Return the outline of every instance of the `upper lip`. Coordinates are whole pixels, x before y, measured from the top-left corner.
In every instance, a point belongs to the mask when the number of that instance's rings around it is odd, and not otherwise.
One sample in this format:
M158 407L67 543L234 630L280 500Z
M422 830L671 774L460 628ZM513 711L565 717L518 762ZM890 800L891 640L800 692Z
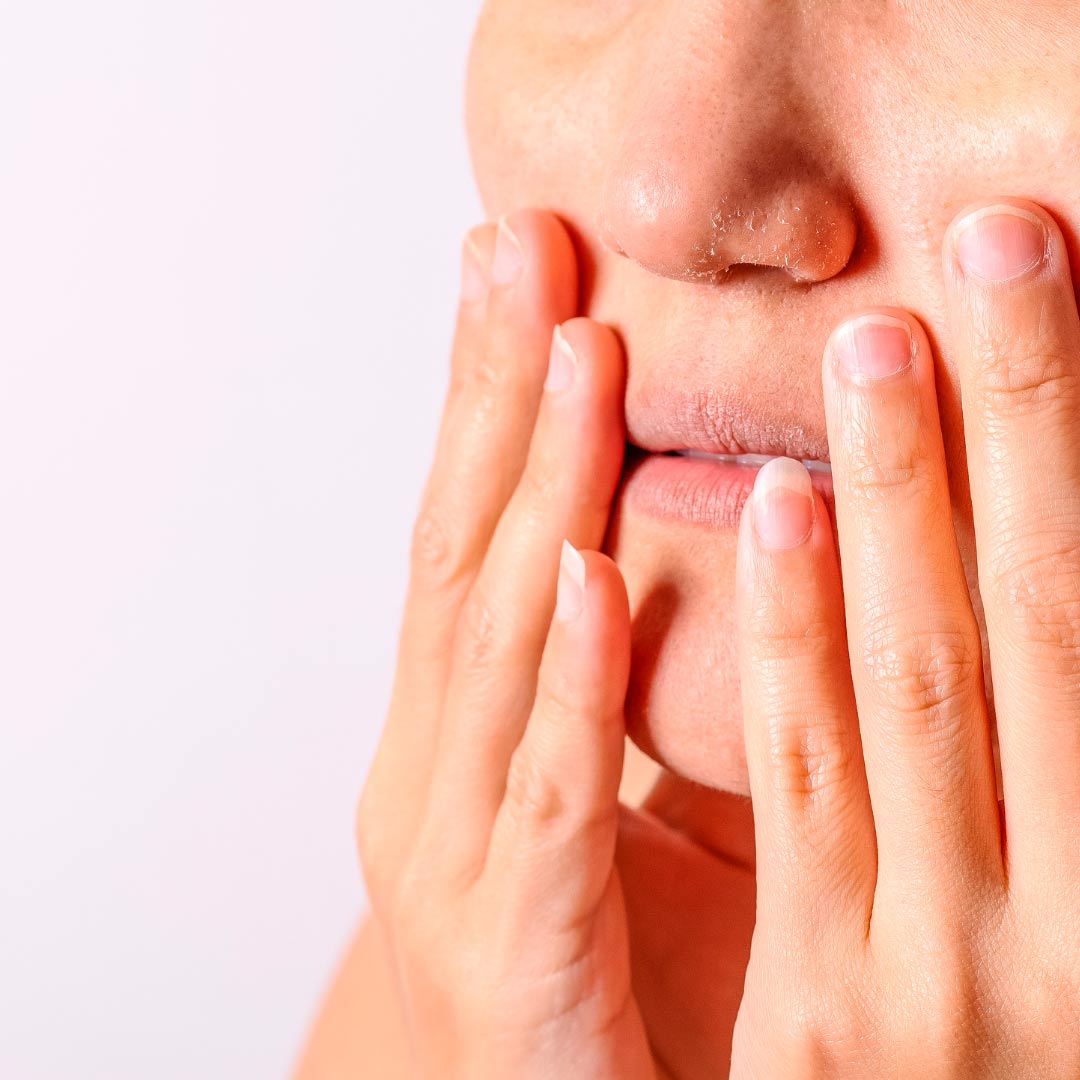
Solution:
M627 394L626 411L627 440L634 445L653 453L689 449L724 455L759 454L830 462L828 443L823 424L807 422L806 417L783 411L770 403L768 396L744 386L729 385L691 388L640 388Z

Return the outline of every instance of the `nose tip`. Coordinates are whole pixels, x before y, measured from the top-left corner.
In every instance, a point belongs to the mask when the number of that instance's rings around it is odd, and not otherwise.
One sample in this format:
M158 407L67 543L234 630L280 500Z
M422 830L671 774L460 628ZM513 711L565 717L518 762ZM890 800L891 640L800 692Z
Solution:
M771 192L744 179L742 192L716 192L707 189L691 175L680 175L666 166L653 164L635 169L620 169L608 175L599 224L601 239L613 252L629 257L655 274L688 281L717 280L737 264L779 268L801 283L822 282L840 273L850 260L858 234L854 216L842 194L814 181L788 181L781 190Z

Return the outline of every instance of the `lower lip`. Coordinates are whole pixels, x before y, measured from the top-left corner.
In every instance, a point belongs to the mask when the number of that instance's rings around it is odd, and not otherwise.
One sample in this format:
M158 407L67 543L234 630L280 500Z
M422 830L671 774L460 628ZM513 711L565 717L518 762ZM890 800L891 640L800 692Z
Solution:
M751 493L759 466L679 455L645 453L628 448L620 495L625 505L653 517L707 525L715 529L736 528L744 505ZM833 510L832 475L816 470L810 470L812 486L822 495L831 515Z

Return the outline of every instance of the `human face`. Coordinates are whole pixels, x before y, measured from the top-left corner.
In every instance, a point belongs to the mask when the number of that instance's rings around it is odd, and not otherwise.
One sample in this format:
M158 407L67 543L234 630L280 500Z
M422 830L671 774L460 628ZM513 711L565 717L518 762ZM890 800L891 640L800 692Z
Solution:
M650 450L745 451L828 461L820 367L826 337L845 316L874 304L904 307L921 320L939 356L938 387L957 535L981 626L956 365L947 334L939 252L947 224L962 207L983 198L1012 195L1038 201L1058 217L1076 269L1080 211L1080 7L1060 0L488 0L479 20L469 65L467 123L478 186L490 216L533 205L557 211L575 235L583 270L582 313L615 327L627 347L627 439ZM753 478L751 467L630 454L607 542L627 581L633 612L634 655L627 719L632 738L647 752L682 776L744 794L748 792L732 612L737 519ZM813 474L827 494L827 473Z

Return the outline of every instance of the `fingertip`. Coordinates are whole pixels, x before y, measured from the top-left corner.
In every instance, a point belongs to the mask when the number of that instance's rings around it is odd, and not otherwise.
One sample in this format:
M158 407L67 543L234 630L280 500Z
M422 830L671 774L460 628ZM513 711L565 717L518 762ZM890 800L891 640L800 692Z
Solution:
M566 622L572 621L580 617L583 611L586 567L581 554L569 541L564 539L561 550L560 564L557 587L556 619Z
M613 560L601 552L578 549L565 540L561 549L555 618L552 625L553 635L562 639L554 644L566 676L591 690L583 691L593 698L608 696L612 689L624 695L629 673L630 633L629 601L623 577Z
M552 211L528 207L508 213L500 217L500 224L512 237L520 249L522 261L519 283L534 286L541 283L550 295L548 303L563 313L561 318L570 318L576 310L578 302L578 263L574 246L566 227Z
M584 564L586 579L590 585L588 599L599 618L611 625L622 624L629 626L629 600L624 578L614 560L602 552L584 549L580 554Z
M620 338L612 327L586 316L576 316L561 323L561 331L568 341L576 347L588 348L592 352L598 354L622 354L623 350Z
M496 236L496 226L491 223L484 223L468 230L463 240L461 258L461 280L460 293L462 302L467 305L478 304L486 298L490 283Z
M618 398L618 414L622 417L622 400L626 375L625 356L621 340L612 327L587 317L578 316L562 322L556 329L557 333L576 356L587 358L590 377L594 379L605 394Z

